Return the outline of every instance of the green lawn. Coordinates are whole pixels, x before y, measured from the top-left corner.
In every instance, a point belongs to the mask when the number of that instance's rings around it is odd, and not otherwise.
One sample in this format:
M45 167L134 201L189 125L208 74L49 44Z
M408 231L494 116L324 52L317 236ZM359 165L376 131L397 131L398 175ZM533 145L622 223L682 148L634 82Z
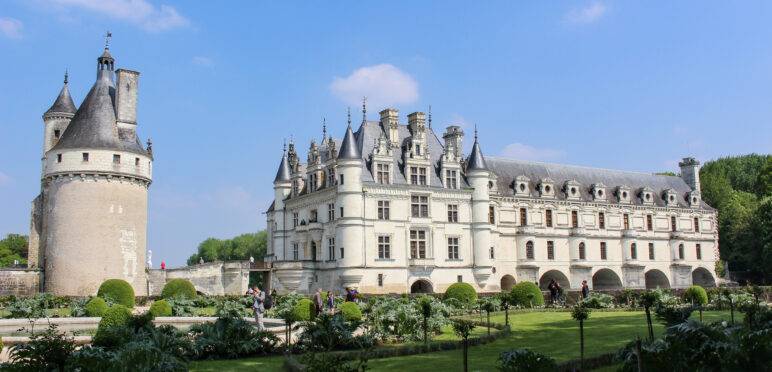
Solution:
M469 366L471 371L496 371L498 355L505 350L525 348L544 353L560 361L579 359L579 339L578 322L572 320L569 312L535 312L509 315L513 333L490 344L469 348ZM585 323L585 356L591 356L616 351L627 342L639 336L644 339L647 335L645 315L643 312L593 312ZM367 364L375 371L414 371L434 370L457 371L462 360L461 350L449 351L381 359L373 359ZM244 359L236 361L212 361L191 363L191 371L215 371L242 370L246 367L259 366L261 371L279 371L284 357L269 357ZM729 319L729 312L704 312L704 318L706 322ZM655 338L661 336L664 327L654 321ZM504 314L491 316L491 322L504 323ZM485 333L485 327L478 327L474 333L479 335ZM439 337L453 338L452 332L447 332ZM742 321L741 314L735 313L735 321ZM696 312L692 318L700 317Z

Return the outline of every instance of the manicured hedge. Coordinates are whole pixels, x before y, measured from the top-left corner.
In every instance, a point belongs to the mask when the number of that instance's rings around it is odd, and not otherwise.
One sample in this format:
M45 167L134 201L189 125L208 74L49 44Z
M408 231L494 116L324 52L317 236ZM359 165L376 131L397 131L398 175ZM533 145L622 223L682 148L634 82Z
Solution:
M153 303L150 307L149 312L155 317L164 316L172 316L172 309L170 305L167 301L163 300L158 300Z
M90 300L87 304L86 309L86 315L90 317L100 317L104 316L105 312L107 311L108 307L104 299L100 297L95 297Z
M316 310L314 305L312 301L308 299L301 299L295 306L294 311L295 319L298 321L305 321L314 319L316 315Z
M469 283L458 282L451 285L445 292L443 296L443 300L446 300L450 298L454 298L466 304L471 304L474 300L478 298L477 294L475 290Z
M704 305L708 303L708 297L705 289L698 285L694 285L686 289L684 295L684 299L686 303L692 303L695 305Z
M110 298L119 304L124 306L130 309L134 307L135 301L135 295L132 286L126 281L119 279L109 279L101 284L97 293L97 296L103 298L108 297Z
M107 310L102 318L99 323L98 327L99 329L108 328L114 326L125 325L128 320L131 316L131 311L126 307L122 305L116 305L111 307Z
M544 299L541 291L533 282L527 281L516 284L511 291L512 305L519 305L525 307L531 307L531 300L534 306L540 306L544 305ZM529 300L528 294L533 294L533 298Z
M352 302L345 302L339 306L338 310L342 312L345 320L350 321L357 320L361 320L362 316L361 311L356 303Z
M196 290L192 283L187 280L183 279L174 279L166 283L162 291L161 297L165 299L171 298L181 294L190 299L194 299L197 295Z

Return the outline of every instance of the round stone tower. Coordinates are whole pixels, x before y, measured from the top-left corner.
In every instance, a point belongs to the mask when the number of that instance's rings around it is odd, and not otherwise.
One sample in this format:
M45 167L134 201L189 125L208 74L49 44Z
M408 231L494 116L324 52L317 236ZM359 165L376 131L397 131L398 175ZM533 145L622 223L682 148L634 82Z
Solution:
M45 290L57 295L85 296L95 294L100 284L106 279L123 279L130 283L137 295L147 295L147 281L143 265L146 249L147 209L147 192L152 180L152 151L149 140L147 150L142 146L137 135L136 111L138 72L126 70L114 71L114 61L107 47L98 60L97 79L87 96L57 140L53 138L50 145L45 144L41 198L43 232L40 241ZM53 129L46 120L46 143Z

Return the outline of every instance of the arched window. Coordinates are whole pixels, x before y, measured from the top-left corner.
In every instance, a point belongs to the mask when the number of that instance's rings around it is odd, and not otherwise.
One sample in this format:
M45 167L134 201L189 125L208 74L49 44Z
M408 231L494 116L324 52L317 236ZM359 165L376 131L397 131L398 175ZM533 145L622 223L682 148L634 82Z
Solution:
M679 259L684 259L684 246L683 244L679 244L678 249L678 255Z
M580 242L579 247L579 259L584 260L586 257L585 244L584 242Z
M528 241L526 244L526 258L530 260L533 260L534 258L534 245L532 241Z
M637 259L637 245L636 243L632 243L630 247L630 255L633 260Z

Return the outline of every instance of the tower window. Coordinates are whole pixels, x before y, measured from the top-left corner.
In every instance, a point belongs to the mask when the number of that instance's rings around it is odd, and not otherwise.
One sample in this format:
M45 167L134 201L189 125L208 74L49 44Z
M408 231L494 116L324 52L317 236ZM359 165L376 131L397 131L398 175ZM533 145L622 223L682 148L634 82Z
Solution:
M140 164L140 158L135 158L135 166L139 166Z
M61 163L62 161L62 154L57 154L57 163Z
M599 212L598 216L599 224L599 228L604 229L605 227L605 213L601 212Z
M457 237L449 237L448 240L448 259L450 259L455 260L459 258L459 238Z
M82 161L87 162L89 161L89 153L85 152L83 153L82 154Z
M494 247L490 247L489 252L489 257L490 259L494 259L495 257L495 252Z
M60 130L54 130L54 138L59 139L60 137Z
M390 218L390 202L388 201L379 201L377 202L378 206L377 211L379 220L389 220Z
M606 260L607 258L607 251L606 242L601 242L600 245L600 256L602 260Z
M113 157L113 163L120 164L120 155L116 154L114 154Z
M630 229L629 222L629 214L624 214L623 216L623 220L624 230L628 230Z
M574 228L578 228L579 225L578 220L578 213L577 211L573 211L571 212L572 220L572 227Z
M582 260L586 259L586 251L585 244L584 242L580 242L578 249L579 251L579 259Z
M463 282L463 276L461 275L457 275L457 282Z
M526 208L520 208L520 225L523 226L527 226L527 212Z
M532 241L528 241L526 244L526 259L533 260L534 258L534 246Z
M552 214L552 210L547 209L545 212L546 227L552 227L553 225Z
M495 224L495 207L493 206L489 206L489 223L491 224Z
M340 247L340 258L343 259L344 257L344 248L342 247Z
M296 260L297 262L299 255L299 247L298 243L293 243L293 260Z
M454 204L450 204L447 206L448 210L448 222L455 223L459 222L458 221L458 205Z
M342 218L344 217L344 209L345 208L341 207L339 209L340 214L339 212L339 217Z
M676 218L675 216L671 216L671 231L675 232L676 230L677 232Z
M684 259L684 246L682 242L678 247L678 258L680 259Z
M547 256L549 260L554 260L554 242L552 241L547 241Z
M699 261L700 260L702 259L701 250L701 244L696 244L696 257Z
M647 229L648 231L652 231L653 229L653 220L652 215L647 215Z
M630 251L631 259L636 260L637 258L637 245L636 243L632 243L630 249Z
M695 217L694 220L694 232L700 232L699 223L699 218Z
M654 243L650 243L648 244L649 250L649 258L650 260L654 260L655 258Z
M339 182L342 186L344 183L344 176L342 173L340 176L340 182Z

